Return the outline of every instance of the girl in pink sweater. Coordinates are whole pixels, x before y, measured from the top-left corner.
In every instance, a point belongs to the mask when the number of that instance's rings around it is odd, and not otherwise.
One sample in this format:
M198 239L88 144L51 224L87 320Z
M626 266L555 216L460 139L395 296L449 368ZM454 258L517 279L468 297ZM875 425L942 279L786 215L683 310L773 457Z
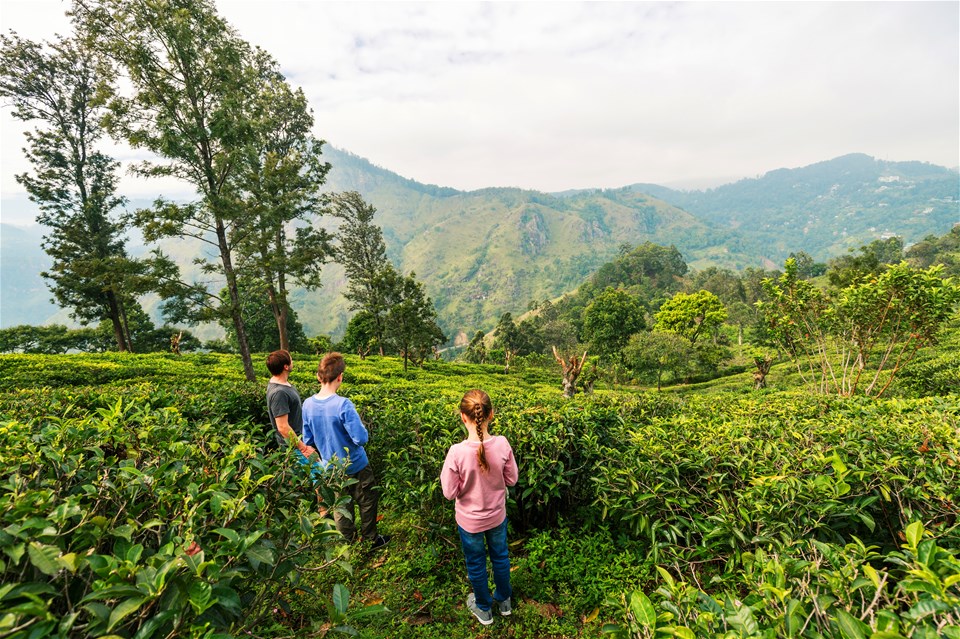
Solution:
M467 606L483 625L493 624L492 606L495 602L501 615L506 616L512 613L511 601L510 566L507 541L506 487L518 483L518 469L511 446L505 437L489 435L489 425L493 417L493 408L489 396L481 390L470 390L460 401L460 415L468 433L467 439L450 447L441 472L441 485L445 498L456 501L455 512L468 575L474 591L467 598ZM496 589L491 598L486 562L488 553L492 564Z

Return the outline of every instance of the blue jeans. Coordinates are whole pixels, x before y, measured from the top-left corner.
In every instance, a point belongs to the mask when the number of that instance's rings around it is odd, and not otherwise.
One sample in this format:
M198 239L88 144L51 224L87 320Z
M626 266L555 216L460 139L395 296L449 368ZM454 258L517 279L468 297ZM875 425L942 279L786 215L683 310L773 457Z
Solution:
M507 531L507 519L503 523L489 530L477 533L470 533L458 526L469 580L472 584L477 606L482 610L487 611L491 609L493 603L489 589L486 559L488 554L492 565L496 590L492 597L498 601L503 601L513 596L510 581L510 563L508 554Z

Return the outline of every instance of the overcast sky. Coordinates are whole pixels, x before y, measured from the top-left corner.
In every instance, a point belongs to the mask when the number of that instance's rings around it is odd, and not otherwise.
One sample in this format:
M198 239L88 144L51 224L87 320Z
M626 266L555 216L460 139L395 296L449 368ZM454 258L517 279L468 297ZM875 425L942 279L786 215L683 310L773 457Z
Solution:
M919 160L952 167L960 165L960 2L758 3L511 3L395 3L217 0L218 9L243 37L273 54L292 84L303 88L314 111L318 137L416 181L470 190L490 186L516 186L546 191L594 187L617 187L640 182L696 187L755 176L780 167L798 167L857 151L891 161ZM36 40L69 31L64 2L49 0L0 0L1 28ZM12 176L28 168L21 155L23 127L2 107L2 190L5 198L23 192ZM158 185L130 178L123 181L124 194L133 197L156 196Z

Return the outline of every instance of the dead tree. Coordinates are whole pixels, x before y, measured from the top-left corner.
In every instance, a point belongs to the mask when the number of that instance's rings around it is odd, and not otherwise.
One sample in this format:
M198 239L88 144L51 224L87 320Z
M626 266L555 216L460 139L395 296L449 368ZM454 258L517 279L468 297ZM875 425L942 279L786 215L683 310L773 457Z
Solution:
M569 361L565 361L559 354L555 346L552 347L555 359L561 366L563 378L563 389L565 397L571 398L575 395L576 389L576 381L582 369L587 357L587 351L585 351L582 357L578 359L575 355L570 357Z
M755 384L754 387L755 390L766 388L766 381L765 379L772 365L773 359L769 357L758 357L753 358L757 369L753 374Z
M509 374L509 370L511 361L516 352L517 351L506 348L504 350L504 357L505 361L504 374Z
M172 353L176 355L180 355L180 346L183 334L181 330L179 333L180 334L172 335L170 339L170 346Z

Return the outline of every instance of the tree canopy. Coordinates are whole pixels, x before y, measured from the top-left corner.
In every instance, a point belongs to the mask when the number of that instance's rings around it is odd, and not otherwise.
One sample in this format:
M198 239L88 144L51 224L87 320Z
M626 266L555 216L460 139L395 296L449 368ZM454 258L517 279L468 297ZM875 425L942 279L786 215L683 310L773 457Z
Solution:
M655 329L678 334L689 340L691 344L695 344L702 335L714 335L727 318L727 311L717 296L710 292L702 290L692 294L679 293L663 304L656 316Z
M25 152L35 171L15 176L39 207L38 221L50 230L41 244L53 261L52 267L41 275L48 279L56 302L71 311L71 316L84 324L108 320L111 324L116 345L121 352L133 349L126 313L139 305L134 296L151 288L142 263L129 257L125 248L125 233L130 217L119 209L126 201L117 192L117 161L97 149L105 134L101 122L105 110L97 97L109 87L115 73L110 63L71 38L63 38L45 45L32 42L13 34L0 36L0 94L11 101L15 118L39 124L36 130L26 134L28 145Z

